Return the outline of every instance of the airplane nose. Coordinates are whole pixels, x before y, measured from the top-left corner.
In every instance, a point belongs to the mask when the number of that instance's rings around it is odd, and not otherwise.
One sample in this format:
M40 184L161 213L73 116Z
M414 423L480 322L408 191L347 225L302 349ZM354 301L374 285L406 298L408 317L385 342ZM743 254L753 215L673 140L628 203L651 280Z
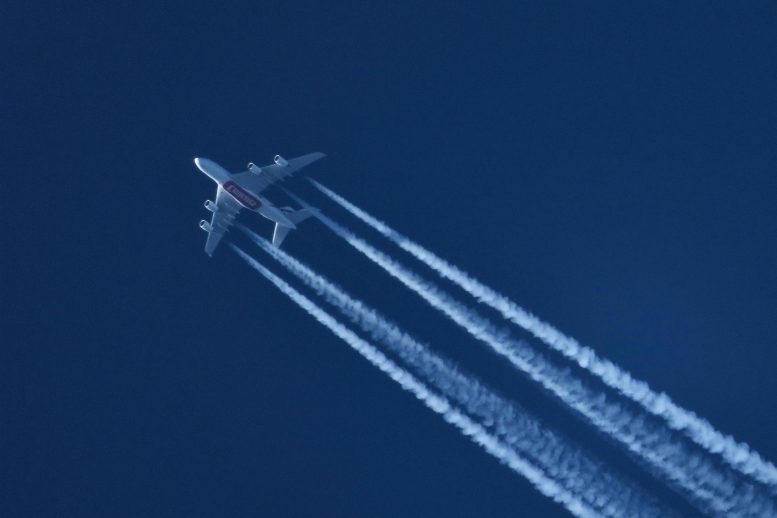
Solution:
M194 158L194 162L197 168L204 173L210 175L208 171L210 169L209 164L210 166L210 161L207 159L199 157L195 157L197 158Z
M230 175L229 172L219 165L211 160L204 158L198 157L194 159L194 163L200 171L215 181L220 184L230 179Z

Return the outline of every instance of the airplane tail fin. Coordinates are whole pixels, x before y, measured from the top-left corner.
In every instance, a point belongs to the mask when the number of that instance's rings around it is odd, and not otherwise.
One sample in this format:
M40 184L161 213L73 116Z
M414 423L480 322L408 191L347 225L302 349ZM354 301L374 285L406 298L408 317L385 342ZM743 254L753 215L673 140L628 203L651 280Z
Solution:
M290 221L295 225L297 225L312 215L312 213L306 208L294 211L296 210L289 207L285 207L280 209L288 219ZM276 222L273 234L272 245L279 248L289 232L292 228L285 225L279 222Z

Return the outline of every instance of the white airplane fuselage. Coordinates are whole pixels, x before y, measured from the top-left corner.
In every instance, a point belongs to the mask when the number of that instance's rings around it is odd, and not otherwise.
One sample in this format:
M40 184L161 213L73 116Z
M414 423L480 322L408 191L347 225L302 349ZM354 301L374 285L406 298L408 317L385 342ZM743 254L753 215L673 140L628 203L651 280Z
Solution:
M195 158L194 162L198 169L214 181L243 207L247 209L258 213L264 217L278 223L278 222L292 229L297 227L286 216L283 212L276 207L267 199L251 191L238 183L227 170L215 162L205 158Z

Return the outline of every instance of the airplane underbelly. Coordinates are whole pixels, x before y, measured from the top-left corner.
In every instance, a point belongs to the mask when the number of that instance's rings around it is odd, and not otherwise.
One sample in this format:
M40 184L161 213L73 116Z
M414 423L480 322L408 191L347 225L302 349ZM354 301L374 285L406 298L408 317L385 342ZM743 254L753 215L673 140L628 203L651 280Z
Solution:
M223 189L228 193L239 203L244 207L256 211L261 207L261 202L253 195L232 181L228 181L223 184Z

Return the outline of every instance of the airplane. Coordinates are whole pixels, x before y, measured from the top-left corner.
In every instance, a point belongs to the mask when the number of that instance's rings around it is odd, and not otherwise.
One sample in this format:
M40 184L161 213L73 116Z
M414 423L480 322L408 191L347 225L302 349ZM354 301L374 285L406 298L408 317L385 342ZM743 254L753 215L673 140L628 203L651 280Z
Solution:
M234 221L242 207L256 212L275 223L272 241L274 246L279 247L289 232L312 214L308 209L295 210L289 207L278 208L260 193L275 183L283 180L304 167L327 156L319 151L287 160L278 154L274 158L274 163L260 168L251 162L245 171L231 175L227 170L213 161L205 158L195 158L194 163L199 170L218 184L215 202L207 199L204 204L206 209L213 213L211 221L202 220L198 225L208 233L205 248L206 255L211 256L222 238Z

